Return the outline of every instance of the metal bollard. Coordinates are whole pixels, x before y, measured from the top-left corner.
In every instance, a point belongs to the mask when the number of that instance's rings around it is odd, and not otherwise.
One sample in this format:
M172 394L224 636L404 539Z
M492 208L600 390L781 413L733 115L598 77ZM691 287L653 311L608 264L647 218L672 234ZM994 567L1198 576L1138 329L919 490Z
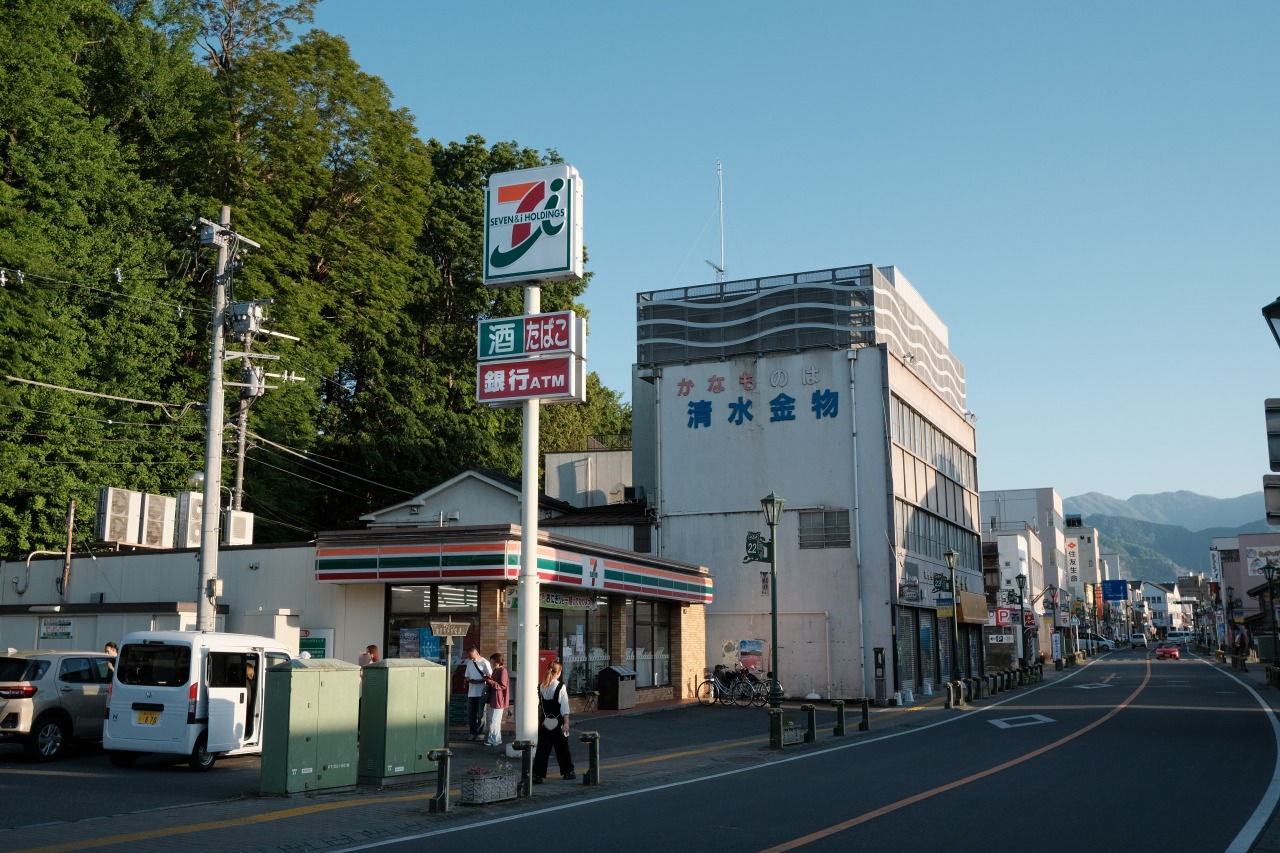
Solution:
M581 732L580 741L588 744L588 768L583 777L583 784L593 786L600 785L600 735L596 732Z
M447 749L429 750L427 755L428 759L438 764L437 773L437 795L429 801L429 812L433 814L440 814L447 813L449 809L450 767L451 751Z
M813 743L817 741L816 712L816 706L812 704L803 704L800 709L806 714L806 731L804 735L804 743Z
M861 707L861 720L859 724L859 731L865 732L870 730L870 716L869 712L870 704L870 698L864 697L859 700Z
M770 708L768 711L769 721L769 748L780 750L783 748L783 714L781 709Z
M833 731L833 736L840 737L846 735L846 720L845 701L837 699L831 702L836 712L836 722Z
M521 753L521 759L520 780L517 787L517 797L532 798L533 758L533 751L534 743L529 740L515 740L512 745L513 749Z

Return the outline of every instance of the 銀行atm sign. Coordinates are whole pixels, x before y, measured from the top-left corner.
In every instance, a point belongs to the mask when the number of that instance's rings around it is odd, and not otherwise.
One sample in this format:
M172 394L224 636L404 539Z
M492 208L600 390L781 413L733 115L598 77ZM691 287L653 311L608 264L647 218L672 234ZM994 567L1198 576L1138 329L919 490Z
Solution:
M480 403L498 406L539 398L545 402L582 402L585 398L584 360L568 355L500 361L484 361L477 365L477 398Z
M484 320L479 321L478 358L484 360L522 356L568 354L584 355L582 345L585 341L585 321L575 316L572 311L557 312Z

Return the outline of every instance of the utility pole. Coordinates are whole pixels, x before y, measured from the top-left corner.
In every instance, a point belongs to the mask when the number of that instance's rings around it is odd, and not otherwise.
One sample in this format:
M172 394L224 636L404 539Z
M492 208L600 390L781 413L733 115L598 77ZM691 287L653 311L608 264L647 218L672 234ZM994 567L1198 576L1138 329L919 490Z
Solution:
M66 524L67 528L67 535L62 576L58 585L61 599L65 604L69 600L69 587L72 553L76 502L71 500L68 507Z
M208 401L206 407L206 451L197 596L197 629L203 631L216 631L216 601L221 592L221 581L217 573L219 538L222 449L224 422L224 388L223 365L225 354L224 340L228 294L233 260L233 245L246 244L258 249L260 245L230 230L230 206L222 205L218 224L201 219L199 233L201 245L212 245L217 247L217 264L214 293Z
M303 381L304 378L288 371L281 373L268 373L254 363L254 359L279 360L278 355L252 353L254 335L260 333L297 342L299 337L263 328L266 318L263 309L274 301L267 299L248 302L236 302L229 305L227 311L229 318L228 325L231 336L243 342L243 352L231 353L227 357L243 358L241 382L224 382L228 386L240 388L239 410L236 430L237 434L234 484L231 490L230 510L241 511L243 502L244 467L247 439L247 417L249 408L254 399L279 386L266 384L267 377L289 381Z

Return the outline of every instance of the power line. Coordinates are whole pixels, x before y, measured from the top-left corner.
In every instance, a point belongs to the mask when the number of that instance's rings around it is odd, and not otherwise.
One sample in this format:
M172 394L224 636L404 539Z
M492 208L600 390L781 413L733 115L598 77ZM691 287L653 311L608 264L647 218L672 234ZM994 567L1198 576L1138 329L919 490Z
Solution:
M251 456L247 458L256 464L259 464L285 474L314 484L330 490L356 498L363 498L364 496L306 477L296 472L285 469L269 463L257 456Z
M8 375L4 375L4 378L12 382L24 384L104 399L158 407L170 418L176 420L184 416L190 408L203 405L196 402L185 403L177 415L170 413L169 407L177 404L142 400L71 388Z
M289 448L266 439L254 433L249 433L253 438L261 443L302 459L310 464L350 478L386 489L390 491L408 495L416 494L413 491L397 488L349 473L337 468L309 459L304 452Z
M86 290L101 295L101 301L131 300L160 307L174 309L180 318L185 312L203 316L212 316L212 312L207 309L135 295L94 285L54 278L7 267L0 267L0 288L5 288L12 282L22 285L28 282L53 284ZM116 268L116 280L119 284L123 279L120 269ZM163 278L147 279L157 281L171 281L169 276Z
M77 420L94 422L110 426L134 426L169 429L203 428L200 424L164 423L145 421L123 421L116 419L110 419L98 418L55 411L0 403L0 408Z

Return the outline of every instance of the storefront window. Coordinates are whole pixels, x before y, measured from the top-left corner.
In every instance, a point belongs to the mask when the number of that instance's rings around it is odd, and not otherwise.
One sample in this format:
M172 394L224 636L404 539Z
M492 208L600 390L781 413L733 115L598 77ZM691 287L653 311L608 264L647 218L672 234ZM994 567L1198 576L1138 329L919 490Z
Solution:
M609 664L609 610L607 596L597 596L593 610L585 608L563 609L543 608L540 614L539 648L557 651L563 669L565 682L571 695L578 695L594 689L599 671Z
M478 639L479 587L475 584L394 586L390 590L390 619L385 658L422 658L444 664L445 642L430 631L430 622L434 620L467 623L470 627L467 636L453 638L451 672L459 666L466 648Z
M668 603L661 602L627 599L627 609L628 635L631 645L626 651L627 665L636 671L636 688L670 685L669 663L670 653L670 613Z

